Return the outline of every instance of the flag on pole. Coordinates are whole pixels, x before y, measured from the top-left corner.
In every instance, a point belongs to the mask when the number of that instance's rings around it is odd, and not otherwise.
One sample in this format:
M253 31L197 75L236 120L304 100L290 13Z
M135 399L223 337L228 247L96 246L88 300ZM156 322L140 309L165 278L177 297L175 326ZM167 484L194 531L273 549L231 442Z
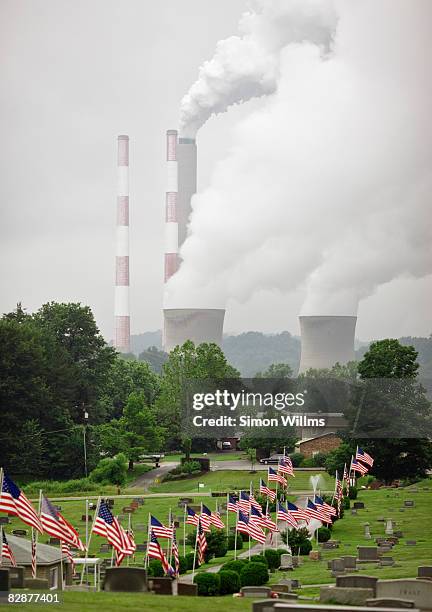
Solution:
M180 563L179 556L179 551L176 536L175 527L173 530L172 546L171 549L172 558L174 561L174 566L173 568L174 572L174 576L178 576L179 574Z
M267 496L271 501L274 501L276 497L276 493L277 492L272 489L270 489L264 481L263 479L260 479L260 494Z
M350 483L350 476L349 472L347 468L347 464L345 462L344 466L343 479L343 483L345 487L347 495L348 493L349 495Z
M238 503L238 507L244 512L249 512L251 504L250 503L250 498L248 494L244 491L240 491L240 494Z
M251 523L252 522L257 525L265 528L267 526L267 522L266 519L260 511L256 508L252 506L251 509L249 518Z
M134 550L129 538L117 519L112 514L105 501L100 501L98 513L93 525L92 532L106 538L109 543L113 546L115 550L126 555L132 554Z
M37 513L21 489L4 473L3 476L2 489L0 497L0 512L5 512L20 518L23 522L42 533L43 533L43 528L41 522Z
M306 508L306 512L308 513L309 517L318 520L322 522L329 522L329 516L321 507L316 505L310 500L308 500Z
M314 503L317 504L322 505L323 509L331 516L336 516L337 512L337 510L331 505L327 503L320 497L316 495L315 496Z
M186 512L187 516L186 520L186 524L197 526L198 524L199 517L197 513L188 506L186 506Z
M237 512L239 508L238 502L235 497L229 494L228 496L227 509L228 511L232 512L237 513Z
M309 524L310 518L307 512L304 508L299 507L293 503L288 501L287 504L287 510L296 521L305 521Z
M264 514L263 517L265 521L265 527L271 532L279 531L278 530L277 525L272 519L270 514Z
M252 493L250 493L249 498L249 499L251 506L258 510L258 511L262 513L263 510L261 506L257 500L255 498Z
M212 512L211 515L211 519L212 523L216 528L223 529L225 528L225 525L222 520L220 516L219 512Z
M48 498L42 496L40 520L44 530L44 532L70 545L83 551L85 550L84 545L80 539L78 533L68 521L57 511Z
M278 473L270 467L268 469L268 481L271 482L277 482L284 486L286 486L287 485L287 481L282 475Z
M150 526L156 537L161 538L166 538L171 539L173 536L173 528L164 526L158 519L151 515L150 520Z
M13 553L9 545L6 535L5 531L3 529L2 534L2 558L9 559L11 566L16 567L17 564ZM0 558L0 566L2 560Z
M205 535L202 524L201 519L198 521L197 534L197 551L198 565L202 565L205 560L205 552L207 548L207 543Z
M294 476L294 472L292 466L286 463L285 459L281 458L279 461L278 466L278 472L289 475Z
M361 461L371 467L372 467L374 463L374 459L367 453L359 447L357 447L355 459Z
M36 534L34 530L32 528L31 549L31 570L32 578L36 578L37 572L37 552L36 547L37 549L36 540Z
M277 510L276 520L279 521L284 521L294 527L298 527L298 524L296 520L287 510L281 503L278 503Z
M351 464L351 470L352 470L359 473L363 476L364 475L369 471L367 467L355 459L352 459Z
M266 541L266 537L262 529L252 521L250 521L247 515L240 510L239 509L236 530L240 532L244 533L248 535L253 539L257 540L258 542L263 543Z
M165 556L154 532L152 528L150 538L150 542L148 543L147 554L148 557L160 560L165 574L173 574L173 569L168 562Z
M62 555L66 556L67 559L71 566L72 571L72 575L76 575L75 568L75 562L72 554L70 549L70 545L66 542L62 541L61 544L61 551Z
M212 525L212 513L210 509L202 503L202 511L200 517L202 526L204 531L209 532L211 531L210 528L211 523Z

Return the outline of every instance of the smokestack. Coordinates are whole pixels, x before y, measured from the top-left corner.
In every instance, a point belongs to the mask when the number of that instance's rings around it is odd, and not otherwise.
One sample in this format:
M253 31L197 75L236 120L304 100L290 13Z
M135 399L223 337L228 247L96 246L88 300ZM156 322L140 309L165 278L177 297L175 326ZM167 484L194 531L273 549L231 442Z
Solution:
M215 343L221 346L223 335L223 325L225 309L188 309L164 309L164 350L167 352L171 351L175 346L184 344L187 340L193 341L195 345L203 343Z
M167 185L166 196L165 219L165 249L164 278L165 284L178 268L178 175L177 152L177 130L168 130L166 135L167 155Z
M312 368L316 369L331 368L337 363L344 364L355 359L354 346L355 331L357 316L300 316L301 340L301 355L299 373L303 373Z
M116 253L115 296L115 338L114 347L121 352L130 352L130 321L129 298L129 137L121 134L118 138L118 175Z
M187 227L191 212L191 202L192 196L197 192L197 149L195 139L191 138L180 137L178 141L177 155L178 163L178 242L179 248L186 239L187 231Z

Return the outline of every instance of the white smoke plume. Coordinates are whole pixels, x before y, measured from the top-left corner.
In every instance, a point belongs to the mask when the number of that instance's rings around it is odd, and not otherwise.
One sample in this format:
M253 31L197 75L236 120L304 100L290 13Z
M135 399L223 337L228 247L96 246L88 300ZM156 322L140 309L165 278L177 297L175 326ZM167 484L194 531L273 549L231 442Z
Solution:
M432 20L432 3L428 0L342 0L337 3L338 25L331 53L324 58L320 46L310 43L276 45L277 84L261 109L251 113L236 128L232 150L216 167L208 187L194 198L190 234L182 247L182 268L168 283L168 302L175 306L210 307L223 306L228 297L245 302L254 292L267 287L287 292L301 285L309 289L303 314L356 314L358 300L370 295L378 286L400 276L422 277L432 272L432 225L430 221L430 202L432 186L432 114L432 38L428 27ZM266 27L261 19L261 33L275 28L272 21Z
M288 44L309 41L319 45L323 52L328 52L336 25L336 14L332 0L255 0L253 9L243 14L239 24L240 35L227 38L218 42L213 58L202 65L199 71L199 77L182 100L180 111L180 132L182 136L194 137L198 129L214 114L224 112L231 105L244 102L252 98L270 94L276 90L279 73L279 51Z

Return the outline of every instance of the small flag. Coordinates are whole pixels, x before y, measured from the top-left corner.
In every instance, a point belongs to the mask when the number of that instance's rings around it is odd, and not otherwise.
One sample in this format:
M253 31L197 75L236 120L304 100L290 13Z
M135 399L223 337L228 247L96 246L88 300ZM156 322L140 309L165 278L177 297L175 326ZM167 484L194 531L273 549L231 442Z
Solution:
M293 517L281 503L278 503L276 519L278 521L285 521L289 524L294 527L298 527L298 524L294 517Z
M67 559L71 566L72 571L72 575L75 576L76 573L75 568L75 562L68 543L67 543L63 541L61 543L61 549L62 555L66 556Z
M198 561L198 565L202 565L205 560L205 552L207 548L207 543L204 531L202 525L201 520L199 520L197 530L197 545Z
M315 494L314 502L317 506L317 504L322 506L329 516L336 516L337 512L335 508L332 506L328 504L320 497L316 495Z
M83 551L85 548L79 537L78 533L68 521L57 511L48 498L42 496L40 520L44 530L44 532L70 545Z
M266 537L264 533L260 527L249 520L248 516L239 509L236 530L240 532L248 534L251 538L256 540L261 543L263 543L266 541Z
M355 459L352 459L351 464L351 470L360 473L362 476L369 472L368 468L361 463Z
M356 456L355 458L360 461L361 461L371 467L372 467L374 463L374 459L367 453L361 449L362 448L357 447Z
M287 486L287 481L282 475L278 473L270 467L268 469L268 481L271 482L277 482L284 486Z
M211 517L212 523L216 528L223 529L225 528L225 525L222 520L220 516L219 512L212 512Z
M36 538L36 534L32 529L31 548L31 570L32 578L36 578L37 572L37 552L36 547L37 549Z
M343 479L343 484L344 484L347 495L349 494L350 486L350 475L345 462L344 466Z
M251 522L255 523L257 525L266 528L267 524L266 520L262 513L259 510L252 506L251 509L249 518Z
M261 506L254 497L252 493L249 495L249 499L251 506L258 510L258 511L262 513L263 510Z
M117 518L114 518L105 501L101 501L99 505L99 510L92 529L93 532L101 536L106 538L109 543L113 546L116 551L126 554L133 554L130 550L130 542L124 530L121 526Z
M248 494L244 491L240 491L240 495L238 503L238 507L244 512L249 512L251 504L250 503L250 499Z
M212 514L209 508L203 504L202 505L202 511L200 516L201 522L203 528L205 532L210 532L210 526L212 523Z
M0 512L5 512L19 517L23 522L43 533L43 528L41 522L37 513L21 489L4 473L3 478L2 489L0 497Z
M310 519L309 515L305 509L297 506L295 504L288 501L287 504L287 509L288 511L293 517L296 521L305 521L309 524Z
M179 551L176 538L176 533L174 528L173 530L173 535L171 551L173 560L174 560L174 575L177 576L179 575L180 562L179 559Z
M186 524L197 526L198 524L199 517L197 513L188 506L186 508L187 517L186 520Z
M3 530L2 534L3 534L1 546L2 546L1 553L2 558L8 559L9 559L11 566L16 567L16 561L12 551L9 545L6 535L6 534ZM0 566L1 564L2 559L0 559Z
M281 458L279 461L278 466L278 472L285 474L294 476L294 472L292 466L286 463L285 459Z
M228 497L227 510L231 512L237 513L239 507L237 499L234 496L230 495Z
M156 537L162 538L166 538L171 539L173 536L173 528L164 526L158 519L151 515L150 520L150 526Z
M271 490L261 478L260 481L260 493L263 495L267 496L272 501L274 501L276 497L276 493L272 488Z
M173 574L173 569L168 562L163 552L155 534L152 528L151 535L147 550L147 556L151 558L157 559L161 561L165 574Z

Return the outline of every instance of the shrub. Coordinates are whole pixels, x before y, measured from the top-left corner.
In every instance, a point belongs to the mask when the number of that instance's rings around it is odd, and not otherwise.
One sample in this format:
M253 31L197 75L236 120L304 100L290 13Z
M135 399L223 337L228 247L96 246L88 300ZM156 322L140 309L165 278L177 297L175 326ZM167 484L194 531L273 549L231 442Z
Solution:
M238 592L240 588L240 578L237 572L230 570L222 570L219 572L220 582L220 595L232 594Z
M345 509L349 509L350 507L350 501L349 497L344 497L343 499L342 508Z
M186 554L185 559L187 564L187 568L188 570L192 570L193 569L194 557L194 552L190 552Z
M184 575L189 568L188 565L188 561L186 557L184 556L179 556L179 573ZM193 558L192 561L193 563Z
M209 573L204 572L197 574L194 578L194 582L198 587L198 595L209 596L215 596L219 594L220 590L220 577L218 573Z
M228 550L235 550L236 547L238 551L239 550L243 548L243 539L238 532L236 536L234 533L230 533L230 534L227 539L227 546ZM237 538L237 544L234 543Z
M154 577L163 577L165 574L161 561L157 559L153 559L149 562L148 567L148 575Z
M272 569L277 569L280 565L280 561L281 555L276 550L272 549L266 549L264 553L265 556L267 560L269 568Z
M264 563L250 562L241 570L240 574L240 578L241 586L259 586L267 583L269 579L269 575L267 567Z
M250 562L257 562L265 564L265 565L268 569L268 562L265 556L264 555L256 554L257 555L252 555L250 559Z
M297 529L292 529L291 531L287 530L281 533L282 539L284 543L290 546L294 554L307 555L309 554L310 550L312 550L312 545L309 539L309 533L307 528L303 528Z
M195 461L186 461L169 471L171 475L190 475L195 472L201 472L201 466L199 462Z
M318 542L327 542L331 537L331 531L327 527L323 526L318 529Z
M290 457L294 468L295 467L300 467L301 464L304 459L305 458L303 454L299 452L296 452L290 455Z
M125 484L127 479L127 461L126 456L120 453L115 458L107 458L100 460L96 468L90 473L89 477L91 481L103 484L113 484L121 486Z
M233 571L240 575L241 571L248 563L249 562L243 559L238 559L236 560L232 560L227 562L223 564L220 570L220 571L224 571L228 570Z
M205 554L206 563L207 562L214 557L222 557L226 555L228 549L226 540L226 536L224 531L218 530L212 528L210 533L206 535L207 544L207 548Z
M353 500L357 499L358 491L356 487L354 487L350 486L349 493L349 499Z

